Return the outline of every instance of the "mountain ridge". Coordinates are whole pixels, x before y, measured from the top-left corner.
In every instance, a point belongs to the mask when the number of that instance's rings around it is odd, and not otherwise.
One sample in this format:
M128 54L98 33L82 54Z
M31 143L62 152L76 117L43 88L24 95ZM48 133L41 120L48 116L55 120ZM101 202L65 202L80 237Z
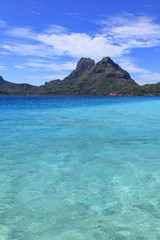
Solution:
M93 59L81 57L78 62L75 70L74 70L66 77L62 80L53 80L44 84L40 86L36 86L24 83L19 84L10 82L5 80L0 75L0 94L23 95L86 95L108 95L111 93L122 95L154 95L154 91L156 95L160 94L160 85L151 84L142 86L140 86L133 80L128 72L124 70L116 63L109 57L105 57L100 61L96 63ZM158 85L158 90L156 89Z
M133 87L138 85L135 82L126 71L119 67L119 65L113 62L110 57L106 57L100 61L95 64L95 61L89 58L81 58L78 62L75 70L72 71L64 80L60 81L56 80L56 82L52 81L47 83L45 85L40 86L39 93L43 94L43 93L47 94L78 95L108 95L111 91L120 90L125 87Z

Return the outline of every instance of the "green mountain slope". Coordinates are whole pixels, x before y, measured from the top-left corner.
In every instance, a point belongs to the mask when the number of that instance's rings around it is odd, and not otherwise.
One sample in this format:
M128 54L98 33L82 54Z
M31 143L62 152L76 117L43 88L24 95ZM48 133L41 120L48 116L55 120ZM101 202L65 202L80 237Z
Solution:
M160 96L160 83L155 83L157 84L147 84L142 86L138 86L131 88L125 88L120 90L115 93L125 95L142 96L148 96L146 95L153 96L151 95L156 96Z
M44 95L102 95L108 95L111 93L126 95L160 95L160 83L154 84L148 84L143 86L139 86L130 76L128 72L122 69L118 64L114 63L110 57L106 57L102 59L102 60L95 64L95 61L89 58L81 58L77 64L76 69L68 76L62 81L58 79L47 82L39 87L27 84L17 84L6 81L0 76L0 95L8 94L17 95L25 95L29 94Z
M9 82L5 80L0 76L0 94L4 94L19 95L24 95L34 93L38 88L38 87L27 84L18 84Z
M37 93L40 94L55 94L84 95L108 95L110 92L120 90L126 87L134 87L139 85L135 81L131 79L130 75L125 71L119 67L119 65L114 63L108 56L96 64L94 61L89 58L81 58L78 63L76 69L67 77L63 81L58 80L49 82L42 86L40 86Z

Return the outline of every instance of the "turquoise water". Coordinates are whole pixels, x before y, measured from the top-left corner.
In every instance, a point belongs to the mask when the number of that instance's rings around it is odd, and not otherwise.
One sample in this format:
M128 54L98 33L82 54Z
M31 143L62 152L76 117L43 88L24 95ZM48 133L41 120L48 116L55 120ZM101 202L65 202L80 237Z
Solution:
M102 97L36 96L0 96L0 228L0 240L123 240L127 239L144 240L160 240L160 97Z

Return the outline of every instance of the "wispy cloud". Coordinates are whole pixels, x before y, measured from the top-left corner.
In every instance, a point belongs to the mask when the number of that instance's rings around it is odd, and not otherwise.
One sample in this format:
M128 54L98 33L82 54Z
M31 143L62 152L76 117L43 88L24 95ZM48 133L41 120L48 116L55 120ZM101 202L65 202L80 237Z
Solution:
M32 75L24 77L27 79L34 80L45 80L43 81L42 82L42 83L47 80L49 81L54 80L58 80L56 79L62 80L67 76L67 72L65 73L61 74L63 73L56 74L46 75Z
M18 65L14 65L14 68L20 69L24 69L26 67L24 66Z
M54 51L53 47L50 46L50 47L43 44L32 44L20 43L16 42L18 43L4 44L3 43L0 47L4 50L7 50L3 52L5 53L3 54L10 53L8 52L13 53L22 56L35 56L44 57L48 57L52 58L53 56Z
M119 58L115 58L116 60L116 62L118 62L120 66L130 73L138 73L145 74L150 73L149 71L143 68L138 67L134 62L134 60L127 57L123 57Z
M89 19L85 17L84 17L78 13L72 12L65 12L61 14L64 15L65 15L70 17L76 19L87 21L89 21Z
M58 79L62 80L66 77L68 73L67 72L63 74L53 74L44 76L45 79L49 80L53 80Z
M56 25L52 25L54 24L50 25L49 25L47 29L46 28L44 32L47 34L63 34L69 31L68 30L68 29L62 26Z
M40 12L33 10L29 11L34 15L36 16L41 14L40 13Z
M36 61L31 60L33 61L28 61L22 64L22 68L24 65L24 67L28 66L26 67L42 68L46 70L47 71L58 71L71 70L75 68L76 66L76 62L67 62L60 64L55 63L43 62L35 60Z
M137 83L141 85L149 83L155 83L160 82L160 73L152 72L146 69L138 67L137 64L135 64L133 59L123 57L121 58L116 58L116 62L118 62L122 68L128 71L131 75L134 74L134 79Z
M46 51L45 55L60 56L66 55L78 58L82 56L87 57L91 57L97 60L107 55L107 56L116 57L121 56L129 52L134 48L143 48L156 46L160 46L160 24L155 23L154 19L152 17L144 16L135 16L131 14L124 14L116 17L110 17L105 20L97 22L101 25L100 29L99 34L96 33L92 36L85 33L81 33L69 32L69 30L62 26L55 25L51 25L46 29L42 32L39 33L28 27L22 28L14 27L7 29L6 33L11 36L16 38L27 39L32 40L32 44L26 46L26 48L24 44L18 44L14 46L2 45L2 48L6 49L9 51L14 51L22 55L36 55L40 56L45 54L38 54L40 47L42 52ZM45 50L47 46L49 50Z
M41 59L29 59L28 61L24 62L20 65L14 65L14 68L19 69L28 69L29 72L36 72L42 70L44 70L49 73L46 75L34 75L26 76L26 79L29 80L36 80L45 81L46 79L49 80L59 79L61 80L65 78L73 69L75 69L77 63L75 62L54 63L51 63L47 60Z
M60 71L69 71L74 70L78 58L82 57L90 57L97 61L106 55L118 60L119 65L121 66L132 74L137 74L137 77L143 81L160 81L159 73L152 73L146 69L140 67L126 57L133 49L154 47L159 48L160 46L160 26L153 17L147 16L136 16L132 14L124 13L121 15L107 18L97 22L99 26L99 31L93 34L89 34L82 32L72 32L63 26L55 25L51 25L42 31L37 31L29 27L17 27L9 26L4 22L0 20L0 27L3 27L3 34L6 34L6 40L0 43L0 51L2 55L11 54L16 54L25 57L22 64L13 63L15 68L24 68L43 69L49 71L54 71L54 75L47 75L47 77L53 76L53 79L60 75ZM62 56L72 57L73 61L69 61L58 64L54 58L59 58ZM32 56L33 60L27 58ZM65 76L64 72L61 75L61 76ZM46 61L42 58L48 59Z
M0 66L0 70L7 70L7 68L5 66L1 65Z
M37 33L33 31L30 27L10 27L6 29L5 33L10 36L22 38L27 38L25 39L32 38L34 39L35 37L36 39Z
M148 82L149 83L153 83L160 82L160 73L151 73L147 74L143 74L140 76L142 80L146 83Z
M123 47L112 44L112 40L104 35L96 34L94 36L90 36L85 33L64 33L68 30L60 26L55 26L55 25L48 28L41 33L37 33L28 28L14 28L7 32L9 35L20 38L36 41L36 43L33 42L30 45L26 44L18 44L14 46L6 45L2 45L2 48L9 50L14 51L22 55L34 55L34 50L38 48L37 42L41 43L40 44L40 48L42 48L41 52L43 52L42 50L47 48L52 50L50 51L43 51L50 56L51 51L53 56L59 56L68 55L72 57L78 58L82 56L87 57L91 57L97 60L101 58L106 55L112 56L120 56L123 52ZM26 50L29 49L29 51ZM36 56L36 51L35 54ZM39 55L40 57L40 52Z
M114 42L124 47L124 49L130 49L138 47L142 48L156 46L160 44L160 24L155 23L155 19L151 17L147 16L136 16L132 14L125 13L120 16L109 17L107 20L100 21L99 24L101 24L102 28L102 32L112 37L113 41Z
M7 23L5 21L1 20L0 21L0 28L6 28L7 27Z

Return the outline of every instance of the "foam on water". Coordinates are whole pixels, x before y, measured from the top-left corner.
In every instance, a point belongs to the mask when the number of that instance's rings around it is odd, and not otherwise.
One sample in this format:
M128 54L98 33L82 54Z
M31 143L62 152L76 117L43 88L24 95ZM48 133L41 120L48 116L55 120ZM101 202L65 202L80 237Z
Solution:
M90 239L97 240L120 240L131 239L139 240L145 239L160 240L160 155L159 151L160 139L160 97L96 97L42 96L0 96L0 102L0 214L0 240L86 240Z

